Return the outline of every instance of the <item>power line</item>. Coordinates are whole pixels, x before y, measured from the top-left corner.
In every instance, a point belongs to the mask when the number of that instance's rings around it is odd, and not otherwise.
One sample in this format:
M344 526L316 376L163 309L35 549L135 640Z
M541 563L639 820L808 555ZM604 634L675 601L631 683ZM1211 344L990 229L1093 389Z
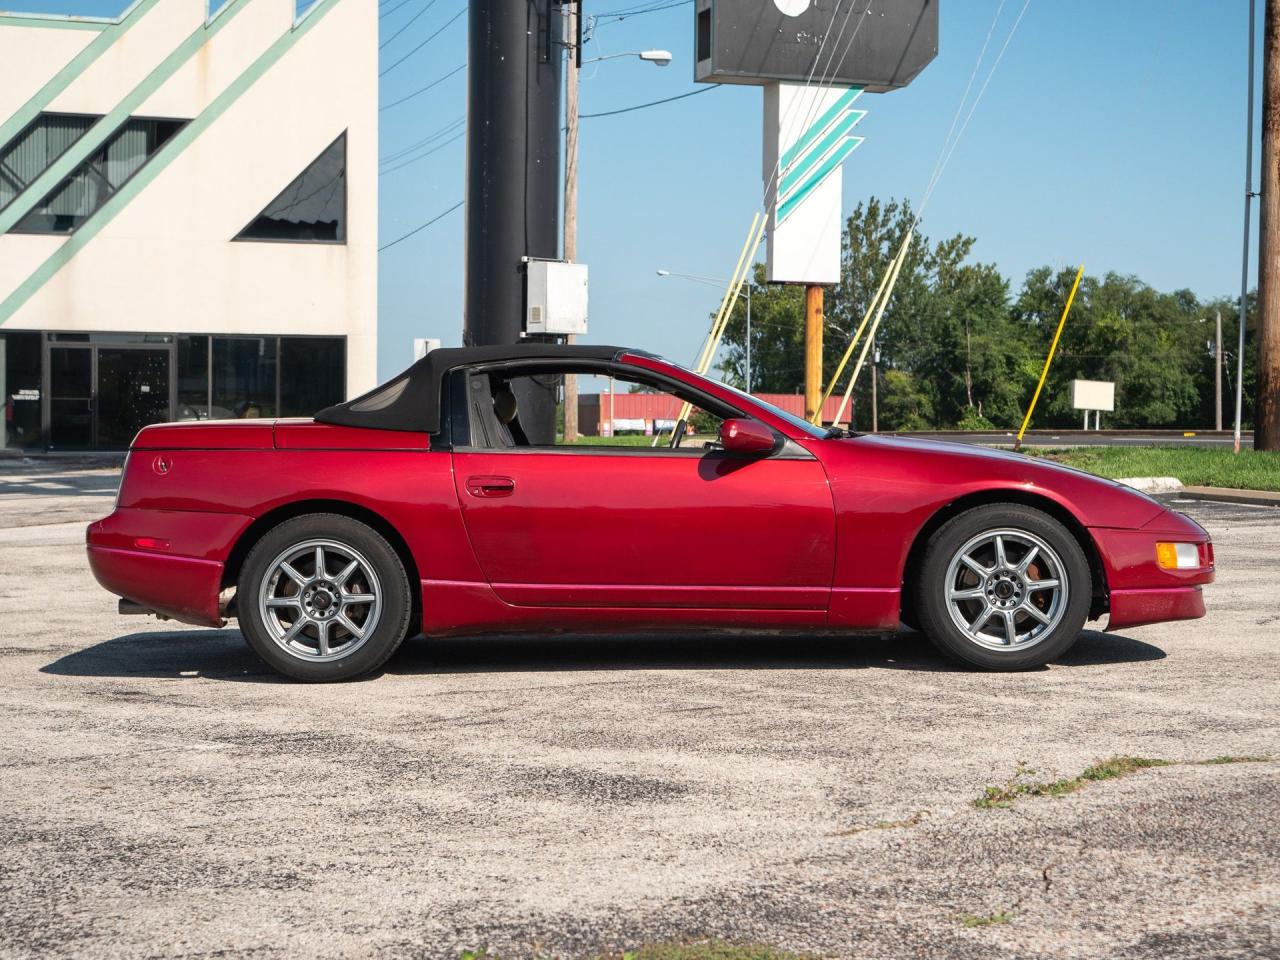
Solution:
M417 90L395 101L380 107L380 112L385 111L403 103L431 89L466 68L466 63L463 63L436 80Z
M382 158L379 165L385 165L393 163L420 148L450 133L466 120L464 115L454 119L447 124L422 139L395 151Z
M580 119L610 116L631 112L687 98L719 89L721 85L716 84L679 95L610 111L585 114L580 114Z
M429 0L421 9L390 37L379 45L379 50L382 50L408 29L413 23L433 6L437 0Z
M380 13L379 20L383 19L395 12L413 0L400 0L402 1L384 12Z
M378 253L388 249L423 230L447 216L462 206L465 201L460 201L453 206L429 220L399 237L379 247Z
M460 139L464 136L465 131L461 131L421 155L406 160L394 166L381 170L379 176L401 169L427 157L435 153Z
M467 12L468 7L464 6L439 28L398 60L379 73L379 78L383 77L415 54Z
M604 13L594 16L596 22L610 20L619 20L688 5L694 0L675 0L675 2L670 2L644 7L639 7L632 9L609 13Z

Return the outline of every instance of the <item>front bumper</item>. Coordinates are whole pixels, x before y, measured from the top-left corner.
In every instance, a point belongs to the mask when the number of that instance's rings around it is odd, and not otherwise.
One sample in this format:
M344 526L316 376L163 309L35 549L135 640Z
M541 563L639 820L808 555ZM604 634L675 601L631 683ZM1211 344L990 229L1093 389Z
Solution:
M1206 610L1201 586L1184 587L1113 590L1110 597L1110 612L1107 631L1147 624L1171 621L1197 619L1205 616Z
M1206 612L1201 586L1213 582L1215 575L1211 539L1204 529L1183 514L1166 511L1136 530L1091 529L1106 571L1109 600L1108 631L1152 623L1201 618ZM1202 563L1195 568L1163 569L1157 562L1156 544L1162 542L1194 543L1198 548Z

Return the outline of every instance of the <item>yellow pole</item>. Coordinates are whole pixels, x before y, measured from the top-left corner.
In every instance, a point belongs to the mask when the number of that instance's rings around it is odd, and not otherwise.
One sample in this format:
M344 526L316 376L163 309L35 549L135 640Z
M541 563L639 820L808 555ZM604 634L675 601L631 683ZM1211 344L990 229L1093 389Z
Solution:
M834 392L838 381L858 344L864 331L882 296L889 279L896 256L887 265L879 287L873 299L870 303L865 313L836 369L832 380L824 392L822 399L823 406Z
M848 408L856 381L876 336L879 325L896 284L899 273L905 261L914 228L908 233L892 266L892 270L883 296L877 308L877 312L863 346L854 370L848 382L833 425L838 427L842 421Z
M752 266L768 220L755 214L748 236L735 267L728 287L695 368L695 373L704 374L709 367L737 301L743 284ZM683 402L676 424L676 430L680 430L680 423L688 420L693 406L688 402ZM656 433L652 446L656 446L659 438Z
M1047 378L1048 372L1082 277L1084 267L1083 262L1079 268L1069 295L1048 353L1040 379L1016 439L1014 451L1020 450L1023 438L1030 421L1037 402Z

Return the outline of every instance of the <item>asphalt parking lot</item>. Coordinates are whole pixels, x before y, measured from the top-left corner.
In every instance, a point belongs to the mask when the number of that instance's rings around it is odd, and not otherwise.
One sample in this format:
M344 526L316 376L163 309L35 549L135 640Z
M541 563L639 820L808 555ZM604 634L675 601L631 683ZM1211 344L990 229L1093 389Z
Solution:
M1204 621L1088 635L1060 662L1034 673L995 676L951 668L914 634L859 639L711 637L412 640L375 680L324 688L281 682L256 661L237 633L121 617L85 568L82 523L110 510L114 472L0 464L0 712L0 956L446 957L486 946L498 957L615 955L646 942L715 936L834 957L1280 957L1280 761L1280 699L1280 509L1189 502L1181 505L1213 533L1220 570ZM1097 760L1122 755L1176 761L1059 796L1025 796L1007 808L977 809L972 800L1026 768L1025 781L1075 777ZM1225 755L1250 762L1202 764Z

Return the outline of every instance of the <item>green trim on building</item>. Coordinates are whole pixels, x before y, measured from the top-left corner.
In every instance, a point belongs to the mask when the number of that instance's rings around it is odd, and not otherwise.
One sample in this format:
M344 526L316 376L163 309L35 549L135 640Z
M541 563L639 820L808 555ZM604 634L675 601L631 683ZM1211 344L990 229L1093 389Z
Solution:
M139 107L167 81L247 5L252 0L228 0L226 14L211 22L204 22L139 83L108 113L100 119L0 213L0 234L7 233L45 197L86 160L102 147Z
M217 96L210 105L166 142L155 155L76 231L63 243L21 284L0 303L0 324L5 323L144 189L203 132L215 122L337 4L340 0L316 0L304 18L277 40Z
M115 43L156 4L159 0L140 0L124 12L118 21L105 24L97 36L51 78L12 116L0 124L0 146L7 143L22 130L60 94L64 91L94 62ZM7 22L0 19L0 26ZM35 25L28 23L19 25L30 26Z
M85 18L47 14L0 13L0 29L7 26L99 31L107 29L118 21L113 20Z

